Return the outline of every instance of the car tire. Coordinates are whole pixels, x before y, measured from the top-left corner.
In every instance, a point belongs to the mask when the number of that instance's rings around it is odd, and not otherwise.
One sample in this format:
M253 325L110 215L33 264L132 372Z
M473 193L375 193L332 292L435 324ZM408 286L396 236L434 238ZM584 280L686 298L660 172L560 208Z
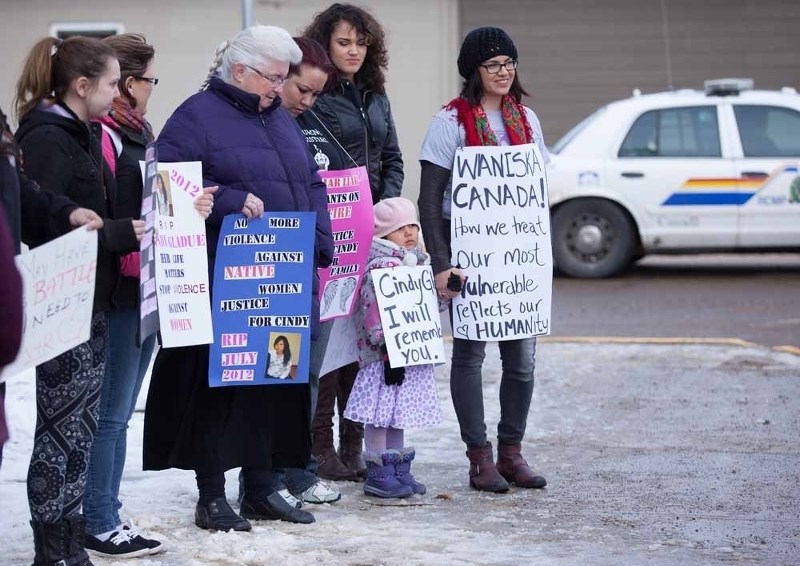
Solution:
M553 235L552 239L555 267L561 272L569 276L579 278L603 278L613 276L627 269L632 262L636 251L636 242L634 225L624 210L617 205L607 200L586 198L569 201L558 207L553 215Z

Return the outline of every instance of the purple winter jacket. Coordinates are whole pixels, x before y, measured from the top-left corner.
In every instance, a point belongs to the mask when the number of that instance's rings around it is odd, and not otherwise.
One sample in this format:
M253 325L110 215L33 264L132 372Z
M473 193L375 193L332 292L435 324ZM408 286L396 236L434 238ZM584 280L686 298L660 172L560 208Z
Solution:
M202 161L204 186L218 185L213 212L206 221L209 261L213 267L222 219L227 215L241 212L247 193L251 193L263 200L266 211L316 211L315 267L328 267L332 261L333 247L331 224L327 206L327 192L301 130L292 116L281 107L278 97L267 110L259 111L259 96L243 91L213 76L207 90L194 94L181 104L167 121L157 140L158 158L162 162ZM316 337L316 327L319 320L318 279L314 270L312 329L312 337Z

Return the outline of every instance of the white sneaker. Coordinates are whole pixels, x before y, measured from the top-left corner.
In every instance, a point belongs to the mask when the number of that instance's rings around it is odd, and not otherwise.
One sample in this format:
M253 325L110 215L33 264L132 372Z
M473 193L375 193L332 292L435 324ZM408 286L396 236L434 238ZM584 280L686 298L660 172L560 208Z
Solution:
M301 500L292 495L287 489L282 489L277 492L291 507L298 509L302 508L303 504Z
M327 485L323 481L319 480L302 493L301 497L304 502L316 504L331 503L338 501L341 497L341 493Z

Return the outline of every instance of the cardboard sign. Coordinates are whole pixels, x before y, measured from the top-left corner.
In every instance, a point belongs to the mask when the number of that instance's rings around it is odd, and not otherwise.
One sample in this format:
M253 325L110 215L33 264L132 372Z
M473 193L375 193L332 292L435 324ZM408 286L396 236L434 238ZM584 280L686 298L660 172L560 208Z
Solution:
M433 274L430 266L400 266L391 268L373 269L370 273L375 291L391 367L403 367L415 365L444 363L445 359L442 329Z
M10 376L49 360L88 340L90 336L94 294L95 290L98 246L98 233L84 228L78 228L67 234L16 257L16 265L22 277L23 287L23 333L21 349L15 362L5 368L2 375Z
M155 266L162 347L168 348L210 343L213 339L210 308L205 221L194 208L194 200L202 194L202 166L200 162L159 163L158 170L153 180L153 190L156 216L155 247Z
M334 243L334 258L330 267L319 270L320 282L320 309L322 322L352 314L368 258L373 232L373 221L372 200L368 174L364 166L356 168L334 171L319 171L320 176L327 185L328 199L328 208L331 218Z
M516 339L549 334L553 275L547 180L542 157L536 144L512 146L476 146L458 149L454 161L451 217L452 264L460 267L468 279L460 295L453 300L453 336L462 339L488 341Z
M312 279L314 272L314 246L316 214L312 212L285 212L281 213L265 213L263 217L249 220L242 215L229 215L223 220L214 272L213 313L215 339L210 349L209 382L210 387L242 385L261 385L308 382L312 304Z

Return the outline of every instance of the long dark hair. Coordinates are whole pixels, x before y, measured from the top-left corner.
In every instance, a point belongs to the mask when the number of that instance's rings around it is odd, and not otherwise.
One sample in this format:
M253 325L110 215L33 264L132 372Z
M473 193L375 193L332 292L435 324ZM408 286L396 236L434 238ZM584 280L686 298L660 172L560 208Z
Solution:
M50 97L52 92L58 100L63 98L74 79L81 77L96 80L104 73L109 59L115 59L115 54L112 48L98 39L79 36L74 36L64 40L52 37L46 37L38 41L32 48L24 64L22 72L17 82L14 103L16 117L18 121L37 106L43 100Z
M343 20L353 26L358 34L365 36L367 44L367 51L365 59L361 67L355 76L356 82L365 88L380 93L385 93L385 76L384 72L388 67L388 55L385 42L385 34L383 28L371 14L362 8L348 4L334 3L325 10L315 15L313 21L303 32L303 36L314 40L321 44L329 55L331 37L335 27Z
M143 34L127 33L106 37L102 41L111 46L116 54L120 65L120 78L118 85L120 93L133 108L137 103L128 90L127 81L128 77L141 78L154 58L155 52L153 46L147 43Z
M283 365L289 365L291 361L292 357L290 346L287 338L283 335L278 335L272 344L274 349L279 341L283 342L284 346Z
M461 89L460 96L466 99L471 106L477 106L481 101L484 96L480 72L480 68L476 68L469 78L465 79ZM519 104L523 96L529 96L529 93L523 88L516 72L509 91L509 95Z
M318 69L327 74L328 78L323 89L323 93L329 91L338 81L338 71L331 61L326 50L316 40L306 37L292 37L302 51L302 60L298 65L290 64L288 76L299 75L301 65L305 64Z

